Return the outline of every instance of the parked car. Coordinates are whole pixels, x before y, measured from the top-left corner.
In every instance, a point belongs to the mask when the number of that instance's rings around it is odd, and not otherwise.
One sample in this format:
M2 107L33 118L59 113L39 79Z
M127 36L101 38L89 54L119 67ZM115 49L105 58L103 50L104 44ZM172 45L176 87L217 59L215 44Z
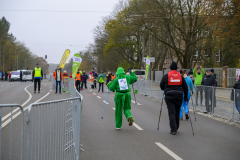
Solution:
M20 79L20 72L18 71L12 71L11 76L11 81L19 81Z
M22 80L26 82L27 81L33 81L32 76L32 70L22 70Z
M146 79L146 75L145 70L142 70L134 69L131 71L135 71L136 77L137 75L138 80L145 80Z

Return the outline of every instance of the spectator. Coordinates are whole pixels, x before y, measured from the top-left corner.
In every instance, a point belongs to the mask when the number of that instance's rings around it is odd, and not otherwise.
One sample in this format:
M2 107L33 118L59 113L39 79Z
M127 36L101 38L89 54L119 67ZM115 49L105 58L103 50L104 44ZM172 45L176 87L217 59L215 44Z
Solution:
M206 76L203 77L202 82L201 84L204 85L203 87L205 94L205 101L206 111L208 112L212 111L210 109L213 107L209 107L214 103L212 97L212 93L213 89L212 91L213 86L217 85L216 84L215 77L212 75L210 70L207 70L206 72ZM211 102L211 105L209 105L209 98Z
M98 78L99 88L98 92L100 91L101 85L102 87L102 94L104 91L104 80L106 76L103 71L102 74L100 74Z
M11 81L11 71L9 74L9 81Z
M9 80L8 79L8 74L6 70L5 72L5 81Z
M94 89L97 89L96 83L97 77L98 76L96 72L94 71L94 67L92 70L92 74L94 78L93 85L94 83Z
M111 79L112 82L116 77L116 76L114 72L112 72Z
M205 74L205 72L203 68L201 67L203 66L196 66L193 71L193 74L195 78L195 82L196 88L195 87L196 93L196 97L195 95L196 99L196 105L198 105L198 94L200 91L200 104L202 107L203 95L203 90L201 84L203 78Z
M110 71L109 71L107 76L106 77L106 86L111 80L111 75L112 75Z
M64 77L66 77L67 79L68 75L66 70L65 69L63 76Z
M91 86L91 89L94 89L94 77L92 72L90 72L89 77L89 82Z
M240 118L240 77L239 75L239 80L234 84L233 89L235 89L235 102L236 108L239 114L239 120ZM234 97L232 99L234 102Z
M214 107L216 107L216 88L215 87L217 87L217 83L216 74L214 73L214 69L210 69L211 73L215 78L215 83L214 90Z
M195 78L193 74L193 70L192 67L188 73L188 76L191 78L193 85L194 83Z
M54 72L53 77L55 78L56 82L56 93L55 91L56 95L58 91L58 84L59 86L59 92L61 95L61 82L63 79L63 74L59 67L60 66L58 66L56 71Z
M81 86L80 88L81 82L81 73L79 72L79 68L78 71L77 71L75 79L76 83L76 88L79 93L80 91Z
M84 72L86 71L83 71L82 78L82 84L81 89L83 89L83 85L85 85L85 89L87 89L87 83L88 75Z

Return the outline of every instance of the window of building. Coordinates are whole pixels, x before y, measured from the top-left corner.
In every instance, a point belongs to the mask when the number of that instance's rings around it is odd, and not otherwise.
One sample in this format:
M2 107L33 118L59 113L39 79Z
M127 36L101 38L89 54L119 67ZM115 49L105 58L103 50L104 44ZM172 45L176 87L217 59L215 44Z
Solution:
M198 53L198 51L197 49L194 53L193 62L200 62L200 60L201 62L200 57Z

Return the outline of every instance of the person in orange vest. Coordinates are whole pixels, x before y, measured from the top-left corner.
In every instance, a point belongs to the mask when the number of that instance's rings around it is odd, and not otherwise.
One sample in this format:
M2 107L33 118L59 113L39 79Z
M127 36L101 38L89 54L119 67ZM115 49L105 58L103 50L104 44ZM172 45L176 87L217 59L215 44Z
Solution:
M114 73L115 72L112 72L111 79L112 82L116 77Z
M76 88L79 93L80 91L81 77L81 73L79 72L79 68L78 71L77 71L75 79L76 83Z
M58 91L58 84L59 86L59 92L61 95L61 82L63 79L63 74L59 67L60 66L58 66L56 71L54 72L53 77L55 78L56 82L56 93L55 91L56 95Z
M89 82L91 86L91 89L94 89L94 77L92 72L90 72L89 77Z

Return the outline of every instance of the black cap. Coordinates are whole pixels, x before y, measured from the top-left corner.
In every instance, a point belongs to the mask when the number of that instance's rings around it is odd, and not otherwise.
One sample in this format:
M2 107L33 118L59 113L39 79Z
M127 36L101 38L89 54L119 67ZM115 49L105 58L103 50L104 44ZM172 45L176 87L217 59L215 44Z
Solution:
M177 68L177 63L173 61L171 65L170 64L170 69L173 70L177 70L178 66Z

